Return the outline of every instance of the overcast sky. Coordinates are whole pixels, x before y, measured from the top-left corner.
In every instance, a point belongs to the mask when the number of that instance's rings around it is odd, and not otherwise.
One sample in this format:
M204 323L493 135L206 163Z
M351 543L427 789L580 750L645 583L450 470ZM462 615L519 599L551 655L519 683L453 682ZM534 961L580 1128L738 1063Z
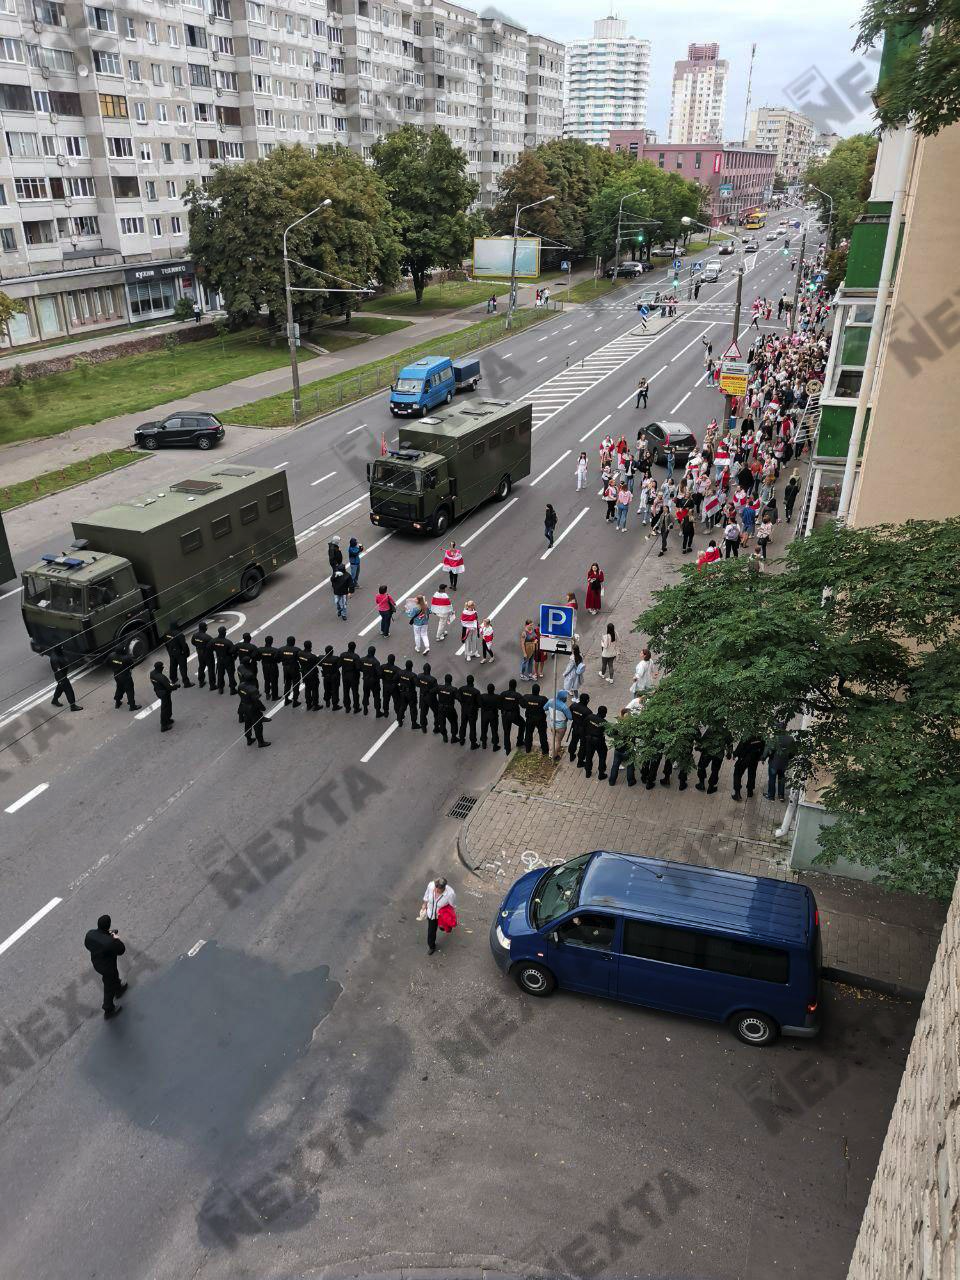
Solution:
M647 124L665 137L674 60L686 56L687 43L717 41L721 56L730 63L727 99L727 140L741 138L747 76L751 42L757 42L751 105L798 105L803 93L795 88L793 102L788 87L813 66L831 83L861 58L851 52L862 4L857 0L717 0L709 4L701 0L663 0L656 5L642 6L634 0L605 8L601 0L592 6L580 0L493 0L502 11L515 17L528 28L562 41L592 36L594 19L613 11L628 21L628 33L652 41L651 79ZM836 118L836 133L848 134L869 123L861 115L855 119Z

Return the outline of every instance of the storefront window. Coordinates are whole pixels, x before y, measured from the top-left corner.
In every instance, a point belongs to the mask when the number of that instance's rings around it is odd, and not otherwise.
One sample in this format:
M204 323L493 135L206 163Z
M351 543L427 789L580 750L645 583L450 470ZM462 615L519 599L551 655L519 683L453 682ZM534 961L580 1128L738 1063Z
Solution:
M44 338L55 336L63 331L63 326L60 316L60 311L56 297L39 297L36 302L41 333Z
M146 282L140 282L128 285L131 312L133 316L148 316L172 312L177 299L176 284L170 280L157 280Z

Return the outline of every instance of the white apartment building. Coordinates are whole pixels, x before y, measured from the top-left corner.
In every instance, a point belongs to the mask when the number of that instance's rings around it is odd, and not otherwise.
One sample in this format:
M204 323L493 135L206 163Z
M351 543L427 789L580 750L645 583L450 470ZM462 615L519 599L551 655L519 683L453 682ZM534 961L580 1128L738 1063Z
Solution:
M722 143L724 136L727 80L729 69L728 61L719 59L719 47L717 43L689 44L687 58L675 61L674 67L668 137L668 143L675 144Z
M85 4L78 0L0 0L0 290L27 301L27 310L11 323L13 345L170 314L179 297L204 297L188 252L188 223L182 200L187 181L204 182L217 165L258 158L284 142L315 147L344 142L369 159L375 139L407 122L442 127L468 157L468 172L480 182L482 203L495 202L498 175L528 147L561 134L564 46L493 17L437 0L133 0Z
M650 66L651 46L649 41L626 35L626 21L611 17L595 21L593 38L573 41L566 46L566 91L564 107L564 135L607 148L611 131L615 129L641 129L645 128Z
M747 144L751 147L774 150L776 154L775 168L777 173L789 182L796 181L801 177L814 156L818 135L817 127L810 119L791 109L784 107L762 106L750 114Z

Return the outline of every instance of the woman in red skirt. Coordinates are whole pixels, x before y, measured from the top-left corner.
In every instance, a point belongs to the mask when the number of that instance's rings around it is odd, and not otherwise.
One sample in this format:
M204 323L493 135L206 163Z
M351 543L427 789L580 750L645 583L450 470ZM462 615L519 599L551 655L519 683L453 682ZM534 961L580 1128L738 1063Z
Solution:
M595 561L590 567L586 576L587 588L586 592L585 607L589 613L599 614L602 603L602 588L604 581L604 573Z

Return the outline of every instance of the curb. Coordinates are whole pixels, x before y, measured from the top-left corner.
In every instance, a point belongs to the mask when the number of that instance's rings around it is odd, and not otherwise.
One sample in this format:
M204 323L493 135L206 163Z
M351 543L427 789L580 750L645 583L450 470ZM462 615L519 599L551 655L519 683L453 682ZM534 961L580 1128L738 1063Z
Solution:
M821 977L827 981L846 984L855 988L870 991L905 1000L922 1003L925 997L925 992L902 984L879 979L830 966L822 966Z
M480 879L478 871L468 860L466 847L469 830L475 815L480 806L492 792L499 782L506 767L505 765L496 779L485 787L470 815L458 829L456 839L456 847L458 858L466 870L476 878Z

